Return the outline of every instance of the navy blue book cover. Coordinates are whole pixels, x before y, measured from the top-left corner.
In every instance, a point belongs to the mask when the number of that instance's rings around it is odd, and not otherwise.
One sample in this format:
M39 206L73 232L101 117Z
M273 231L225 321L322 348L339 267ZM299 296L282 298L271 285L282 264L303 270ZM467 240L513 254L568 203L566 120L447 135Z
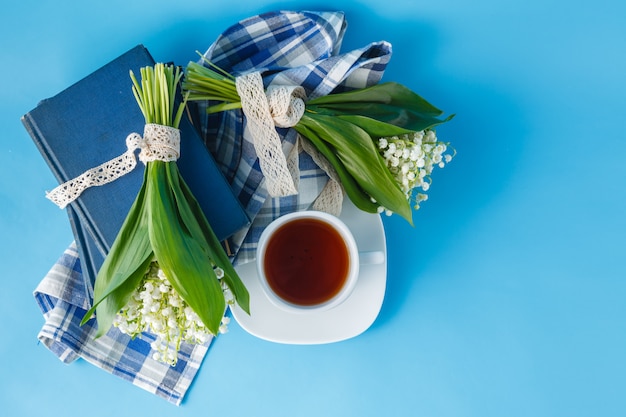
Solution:
M142 134L145 121L132 92L131 70L139 77L140 68L154 65L154 60L143 46L139 45L99 69L55 96L41 101L35 108L21 118L21 120L60 184L74 178L87 170L118 156L126 151L125 139L131 132ZM98 269L109 250L141 186L143 179L143 164L139 163L133 171L106 185L87 189L67 208L85 273L90 276ZM195 129L187 117L183 117L180 125L181 137L181 155L178 161L179 170L198 201L218 238L223 240L250 223L248 217Z

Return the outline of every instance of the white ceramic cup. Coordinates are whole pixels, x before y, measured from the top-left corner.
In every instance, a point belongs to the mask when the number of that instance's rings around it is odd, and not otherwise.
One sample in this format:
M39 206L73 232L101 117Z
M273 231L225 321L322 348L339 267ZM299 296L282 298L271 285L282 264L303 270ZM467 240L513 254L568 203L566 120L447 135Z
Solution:
M364 253L360 254L355 239L346 224L335 216L320 211L300 211L281 216L268 225L259 239L256 258L258 276L262 289L273 304L286 311L297 313L307 313L327 310L338 306L348 298L357 284L360 263L381 263L384 259L383 252ZM322 295L320 300L301 299L318 292L317 286L335 285L333 291L320 290ZM324 285L316 281L321 275L327 280ZM305 295L299 298L292 295L297 293ZM318 236L315 243L310 236ZM277 282L290 283L284 285Z

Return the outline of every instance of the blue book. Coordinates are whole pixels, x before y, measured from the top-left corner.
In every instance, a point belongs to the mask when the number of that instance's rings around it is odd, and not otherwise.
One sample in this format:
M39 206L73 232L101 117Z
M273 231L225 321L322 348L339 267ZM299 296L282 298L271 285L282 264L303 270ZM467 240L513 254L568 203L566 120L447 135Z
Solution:
M60 184L78 176L86 171L120 155L126 151L125 139L131 133L136 132L142 135L145 121L132 92L129 71L132 70L138 78L141 67L151 66L155 63L147 49L139 45L99 69L55 96L41 101L36 107L22 117L22 122ZM86 284L90 285L117 235L142 184L144 167L140 162L134 170L109 184L87 189L67 209L81 259L81 266L86 277ZM189 119L186 115L180 123L181 139L181 155L177 163L181 174L194 194L218 238L223 241L251 222Z

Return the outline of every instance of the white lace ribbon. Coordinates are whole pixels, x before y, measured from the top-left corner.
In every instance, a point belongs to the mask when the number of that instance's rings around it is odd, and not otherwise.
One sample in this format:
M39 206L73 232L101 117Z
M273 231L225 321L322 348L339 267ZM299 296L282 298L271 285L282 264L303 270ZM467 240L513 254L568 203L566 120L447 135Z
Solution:
M155 124L145 124L143 138L137 133L131 133L126 139L127 151L120 156L88 170L79 176L60 185L51 191L46 193L46 197L62 209L81 195L83 191L90 187L104 185L113 181L132 171L136 165L135 150L140 149L138 157L144 164L151 161L159 160L167 162L177 160L180 155L180 130L171 127Z
M242 103L242 109L248 121L248 126L259 161L260 167L264 175L268 192L271 197L279 197L298 194L299 175L298 153L303 151L310 155L316 164L329 175L329 180L313 204L313 209L327 212L339 216L342 207L344 191L333 167L314 147L309 141L299 136L289 155L285 156L282 147L281 140L276 131L276 127L294 127L305 112L306 91L300 86L271 86L265 91L260 72L255 72L236 78L236 87Z
M298 193L294 178L289 170L287 159L282 149L281 139L276 131L276 127L291 127L297 124L304 113L306 95L304 89L300 86L279 86L271 87L265 92L261 74L256 71L236 78L236 88L241 100L242 108L248 123L248 128L252 136L255 149L258 157L261 170L264 175L268 192L273 197L279 197L293 195Z

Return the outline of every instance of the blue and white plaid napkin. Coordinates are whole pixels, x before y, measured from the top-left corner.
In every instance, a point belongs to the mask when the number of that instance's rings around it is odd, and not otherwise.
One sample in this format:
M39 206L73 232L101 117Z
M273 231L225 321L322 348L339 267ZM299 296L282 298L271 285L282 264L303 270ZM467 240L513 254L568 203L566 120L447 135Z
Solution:
M250 71L262 71L266 87L271 84L303 85L309 98L340 91L369 86L379 81L390 58L391 48L387 42L374 43L346 54L338 54L346 26L343 12L272 12L247 19L233 26L221 35L206 53L206 57L231 74L240 75ZM147 333L133 340L114 328L97 340L93 338L95 319L83 326L78 325L91 303L86 291L76 248L72 243L35 290L34 295L44 315L45 323L38 336L39 340L66 364L81 358L177 405L181 402L198 370L211 342L198 346L183 345L175 368L153 360L150 344L154 337ZM240 264L253 260L259 236L265 226L282 214L308 208L319 194L329 178L304 152L300 154L299 195L279 198L268 198L259 164L250 138L245 130L245 121L240 110L214 115L201 117L202 130L205 141L253 222L252 226L235 235L234 262ZM284 143L283 149L288 153L295 143L296 135L294 129L281 129L279 133Z
M82 327L80 321L90 306L90 302L85 295L85 286L75 245L73 243L64 253L36 289L34 295L44 315L45 323L38 336L39 340L65 363L71 363L79 357L95 365L175 404L179 405L197 372L210 344L200 345L183 344L179 353L179 358L176 366L172 367L152 359L151 343L156 338L147 333L133 340L114 327L104 336L94 340L96 331L94 318Z
M391 56L391 44L380 42L343 54L338 53L347 25L342 12L272 12L247 19L233 26L221 35L205 54L206 58L222 69L236 76L253 71L262 72L266 89L270 85L300 85L304 88L309 99L337 92L370 86L379 82ZM242 231L233 238L236 265L255 260L257 242L263 229L274 219L284 214L309 208L326 184L328 177L305 152L299 154L300 181L297 195L269 199L251 137L245 129L245 121L241 111L231 111L201 118L202 131L207 146L215 156L232 187L253 222L251 228ZM298 136L294 129L277 129L282 140L284 153L288 156Z

